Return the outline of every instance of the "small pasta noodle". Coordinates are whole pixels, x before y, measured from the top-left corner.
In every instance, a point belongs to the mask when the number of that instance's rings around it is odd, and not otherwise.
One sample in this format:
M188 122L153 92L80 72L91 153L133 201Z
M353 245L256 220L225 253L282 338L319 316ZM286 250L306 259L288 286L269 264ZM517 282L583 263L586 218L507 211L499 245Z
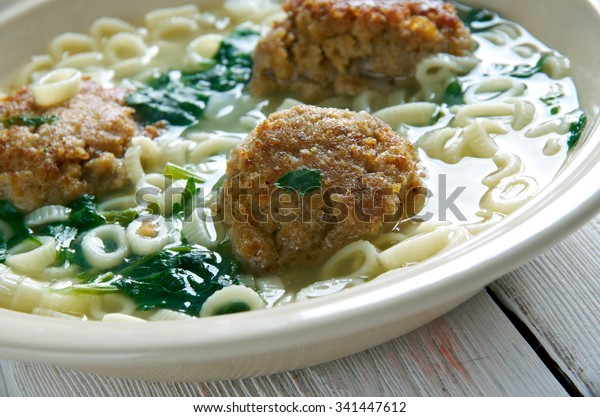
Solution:
M494 134L505 134L509 131L500 123L492 120L484 119L477 119L467 125L462 129L448 127L428 132L417 141L417 145L424 150L429 156L443 161L450 164L456 164L465 157L470 156L480 158L491 158L497 153L498 147L491 135Z
M31 228L33 227L37 227L51 223L68 222L71 209L67 207L58 205L50 205L48 206L44 206L33 211L26 215L24 220L26 225Z
M103 320L106 315L113 314L132 315L137 307L134 301L130 298L121 294L108 294L96 297L89 303L89 315L92 320Z
M335 278L317 282L302 289L297 294L295 300L296 301L318 298L335 294L345 289L354 287L362 284L366 282L366 280L362 278Z
M125 230L120 225L114 224L100 226L86 233L81 242L81 249L86 261L93 267L102 270L110 269L119 265L124 261L129 252L129 247Z
M35 239L28 239L12 248L7 253L5 264L16 271L30 275L37 275L47 267L54 263L56 259L56 240L48 236L41 236Z
M467 230L461 227L446 226L435 229L427 233L422 233L404 240L379 254L378 260L387 270L391 269L403 267L423 261L443 251L448 250L470 239L471 235Z
M378 250L374 245L367 241L357 241L345 246L328 259L321 269L321 278L338 277L372 278L382 271L377 259L379 254Z
M257 292L260 296L266 303L266 308L270 308L279 304L284 298L286 294L286 290L283 282L280 277L274 276L267 277L256 278L256 284Z
M489 190L483 197L479 205L483 209L504 214L510 214L522 206L537 194L539 187L537 181L533 177L522 175L514 175L506 177L499 181L497 185Z
M373 115L389 124L392 128L396 129L402 124L406 124L414 126L428 126L436 114L439 110L439 108L436 104L427 102L420 102L416 103L411 103L401 104L385 108L374 113Z
M101 44L104 40L113 36L119 33L132 33L136 30L135 26L121 19L108 17L103 17L96 20L92 25L90 29L90 35L93 37L97 44Z
M45 75L31 86L35 102L38 106L45 107L53 106L61 103L71 98L80 91L81 83L81 72L72 68L61 68L52 71Z
M205 317L255 310L264 309L266 305L263 299L253 290L247 287L239 285L232 285L223 288L215 292L206 300L201 309L200 317Z
M96 51L96 42L91 36L83 34L73 33L65 33L58 36L51 41L48 51L55 61L61 61L66 56L70 56L83 53Z
M476 58L471 56L467 57L458 57L453 55L441 53L424 59L417 65L415 76L421 87L421 93L422 99L426 100L437 101L442 95L449 81L454 77L458 75L464 75L470 72L480 61Z
M170 241L169 233L166 227L164 216L148 215L136 219L128 225L126 233L129 250L135 254L141 256L149 255L163 249Z
M188 243L200 245L210 249L215 248L225 237L225 225L221 222L217 223L209 209L199 207L192 211L190 215L183 224L182 229L182 233Z

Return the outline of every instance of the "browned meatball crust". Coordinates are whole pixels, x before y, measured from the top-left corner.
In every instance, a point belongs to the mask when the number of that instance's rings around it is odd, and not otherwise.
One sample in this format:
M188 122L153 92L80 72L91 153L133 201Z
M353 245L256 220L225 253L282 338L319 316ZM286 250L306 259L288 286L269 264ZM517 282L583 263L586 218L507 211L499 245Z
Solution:
M284 21L276 22L273 28L258 44L255 52L253 77L250 85L253 92L260 95L279 90L296 92L308 99L314 99L330 93L354 95L367 89L388 91L390 87L406 87L414 78L416 65L426 56L441 52L461 56L469 54L472 48L470 33L457 16L455 7L450 3L429 0L417 1L370 0L288 0L283 7L289 16Z
M412 215L422 202L423 189L416 155L410 142L393 131L388 125L366 113L301 105L271 115L257 127L232 151L227 164L227 177L223 187L224 218L231 226L229 236L235 256L254 272L275 272L287 267L306 267L322 261L345 245L356 240L373 238L400 219ZM319 190L306 195L276 187L275 183L285 174L300 169L320 170L322 176Z
M138 131L138 126L133 118L134 110L123 105L127 90L120 88L104 89L98 84L89 80L83 80L80 92L64 103L47 109L40 108L35 105L32 92L25 87L15 93L0 100L0 118L4 119L20 115L37 116L42 114L54 115L58 118L55 122L42 125L37 128L24 126L0 127L0 199L8 199L25 212L49 204L66 204L86 193L100 195L123 187L128 181L122 159L131 139Z

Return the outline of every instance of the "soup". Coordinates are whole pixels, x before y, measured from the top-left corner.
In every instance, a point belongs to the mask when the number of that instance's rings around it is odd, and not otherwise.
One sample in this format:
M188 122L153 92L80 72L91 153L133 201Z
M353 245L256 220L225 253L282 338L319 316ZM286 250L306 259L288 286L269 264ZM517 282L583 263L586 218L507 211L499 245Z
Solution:
M227 1L220 10L201 11L194 5L157 10L146 15L142 27L110 17L97 20L86 34L64 33L50 42L47 54L34 57L19 71L7 90L30 84L36 101L50 107L87 92L88 77L107 89L124 88L127 103L145 126L133 126L130 144L124 145L115 176L130 184L97 197L85 195L63 204L21 211L5 200L0 210L0 296L0 307L54 317L99 320L156 320L183 319L272 307L331 294L375 278L387 270L409 266L455 247L486 230L526 203L553 177L580 136L585 123L572 81L568 76L568 60L532 37L525 29L490 12L459 6L460 15L470 28L475 47L472 55L431 54L416 64L415 83L388 91L368 90L356 94L311 98L311 105L368 112L416 145L428 198L417 213L392 223L375 238L351 241L321 264L266 273L239 264L228 236L228 225L219 216L219 200L226 176L228 154L273 113L296 108L307 98L280 92L260 97L249 92L253 48L274 20L286 19L278 3ZM35 131L69 115L2 117L5 130L15 125Z

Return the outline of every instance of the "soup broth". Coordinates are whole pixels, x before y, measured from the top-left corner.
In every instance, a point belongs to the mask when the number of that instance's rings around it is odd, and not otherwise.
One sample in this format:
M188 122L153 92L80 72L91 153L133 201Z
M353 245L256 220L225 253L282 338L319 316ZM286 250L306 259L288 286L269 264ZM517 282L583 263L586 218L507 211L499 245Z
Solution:
M352 242L320 266L270 275L251 274L238 268L228 246L227 226L220 220L216 209L229 151L272 112L301 104L301 98L279 94L256 98L246 89L247 80L211 91L198 107L197 122L165 124L156 139L136 135L123 159L131 185L114 194L87 201L89 212L105 218L97 228L77 232L64 227L77 209L73 206L22 214L30 233L20 242L11 241L14 225L0 215L0 238L4 253L0 267L0 307L62 318L100 320L169 320L271 307L328 295L369 281L387 270L407 267L454 248L491 227L522 206L553 179L586 125L569 72L569 60L534 38L527 30L490 12L459 6L460 14L469 25L476 46L472 56L432 55L418 64L415 86L386 94L370 90L354 97L334 96L312 104L372 113L411 141L418 151L429 198L417 216L400 222L374 240ZM70 69L107 87L124 86L146 97L127 97L140 113L152 84L155 90L191 73L213 69L222 47L229 42L242 54L250 52L261 34L269 30L272 22L286 17L278 2L225 1L222 9L206 10L190 5L152 11L137 25L114 18L99 18L86 34L64 33L51 41L46 54L33 57L7 84L6 91L37 84L60 69ZM168 285L158 271L178 271L190 260L204 265L203 272L181 278L173 288L190 296L165 300L143 293L156 278L166 293ZM124 245L129 247L119 263L106 267L79 253L88 240L113 255ZM118 241L134 226L156 238L165 234L165 243L151 250L132 248L132 241ZM232 286L248 288L219 300L209 302L215 290ZM50 236L39 233L50 226L63 235ZM204 294L207 282L213 283L212 292ZM180 262L164 268L171 258ZM77 233L66 242L65 233Z

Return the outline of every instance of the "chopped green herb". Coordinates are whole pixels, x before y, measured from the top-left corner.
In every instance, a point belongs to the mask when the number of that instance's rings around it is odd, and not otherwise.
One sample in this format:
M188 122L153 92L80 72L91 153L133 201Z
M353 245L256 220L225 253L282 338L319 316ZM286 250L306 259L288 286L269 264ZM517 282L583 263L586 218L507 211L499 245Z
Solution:
M131 209L116 210L104 211L99 213L107 222L112 224L117 223L124 227L128 226L131 223L140 215L139 211L135 209L129 208Z
M7 223L11 228L13 232L13 236L5 243L10 247L31 235L31 230L26 225L24 221L24 216L13 204L6 200L0 200L0 219Z
M456 2L457 1L449 1L456 6L458 16L472 33L477 33L489 29L494 23L497 17L496 14L488 10L480 8L472 8Z
M163 120L174 125L185 126L195 124L202 117L208 101L215 92L224 92L229 91L240 85L244 85L249 82L252 72L252 51L261 34L251 29L245 28L238 28L223 40L221 45L213 59L211 67L195 72L186 73L179 71L170 71L164 74L157 75L146 84L134 84L137 90L129 95L126 100L126 104L134 108L138 117L145 123L153 123Z
M15 126L25 126L37 128L45 124L54 123L60 119L55 115L43 115L39 116L27 115L18 115L5 118L0 118L0 120L5 128L9 128Z
M321 187L322 171L314 169L301 169L292 171L282 176L274 185L279 188L297 192L301 195L306 195L311 193Z
M68 205L72 210L69 216L69 221L70 225L82 231L91 229L106 223L106 219L98 213L96 204L95 203L95 197L91 195L87 194L72 202Z
M191 202L196 195L198 191L194 179L189 178L186 184L186 186L182 194L181 202L175 202L173 205L173 216L181 218L182 220L188 217L191 213L191 211L194 207L190 207L187 203Z
M237 313L241 312L250 311L251 307L247 303L240 301L234 301L218 308L214 313L214 315L221 315Z
M534 66L526 65L517 65L510 71L505 75L508 75L517 78L529 78L537 73L542 72L543 68L545 62L551 54L549 53L544 53L537 62Z
M550 111L551 115L557 115L560 111L560 106L556 106L552 108L551 109Z
M165 165L164 174L165 176L170 177L174 180L187 180L191 179L198 183L204 183L204 178L193 172L185 168L175 164L169 162Z
M568 134L568 138L567 143L569 150L575 147L581 136L585 127L587 121L587 117L584 112L580 112L580 114L576 122L571 123L570 128Z
M454 80L447 86L443 96L442 101L449 106L458 105L464 104L464 93L460 81Z
M35 236L49 236L55 238L57 245L56 265L63 265L67 262L70 262L74 259L75 255L74 243L78 233L78 229L74 227L63 224L53 224L47 226Z
M7 244L5 240L1 238L0 239L0 263L4 263L6 259L7 251Z
M548 92L544 96L540 97L540 101L544 103L544 104L548 106L552 106L556 103L557 99L558 99L564 96L564 92L563 87L559 84L556 83L551 85Z
M158 253L133 261L129 261L117 274L121 277L112 283L127 295L135 299L139 309L146 310L154 308L164 308L185 313L197 317L205 300L216 291L230 285L239 283L236 278L238 266L232 259L225 258L218 254L198 246L193 246L176 250L164 250Z

